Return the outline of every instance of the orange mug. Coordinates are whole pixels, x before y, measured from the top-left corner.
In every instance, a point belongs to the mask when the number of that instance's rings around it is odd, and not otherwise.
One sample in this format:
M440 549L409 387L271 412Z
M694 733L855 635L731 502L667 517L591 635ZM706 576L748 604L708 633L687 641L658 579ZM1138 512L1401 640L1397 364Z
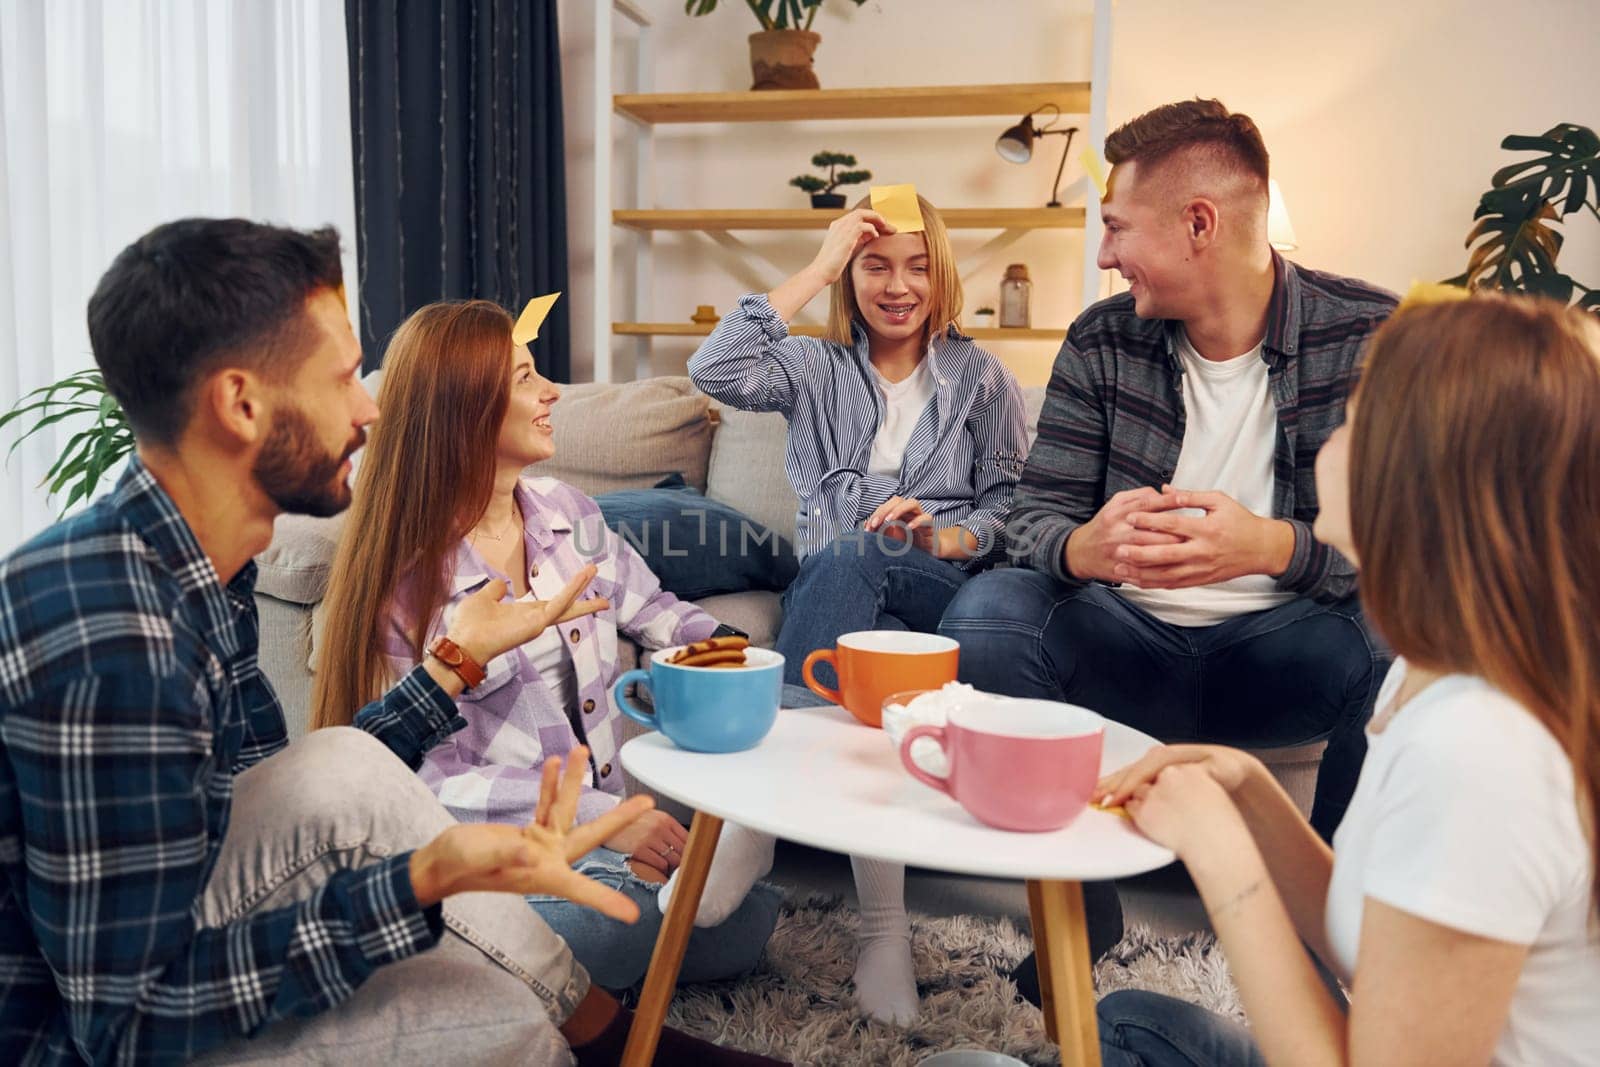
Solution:
M954 639L932 634L887 630L854 632L840 636L835 648L814 650L803 662L802 675L808 689L832 703L842 705L866 726L881 727L882 704L889 695L906 690L939 688L957 678L959 645ZM831 664L840 684L837 691L818 683L813 670L819 661Z

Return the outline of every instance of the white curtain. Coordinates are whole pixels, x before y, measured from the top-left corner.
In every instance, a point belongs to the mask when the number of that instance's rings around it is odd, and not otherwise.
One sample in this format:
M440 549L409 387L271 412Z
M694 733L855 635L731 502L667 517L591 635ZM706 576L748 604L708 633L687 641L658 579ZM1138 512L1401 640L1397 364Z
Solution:
M86 301L118 250L159 222L187 216L239 216L304 227L333 223L344 238L346 287L356 308L355 220L344 11L339 0L3 0L0 4L0 397L0 411L31 390L93 365L85 323ZM0 474L0 554L54 521L62 501L46 499L38 483L78 425L67 422L47 429L16 448ZM10 426L0 437L0 456L16 438Z

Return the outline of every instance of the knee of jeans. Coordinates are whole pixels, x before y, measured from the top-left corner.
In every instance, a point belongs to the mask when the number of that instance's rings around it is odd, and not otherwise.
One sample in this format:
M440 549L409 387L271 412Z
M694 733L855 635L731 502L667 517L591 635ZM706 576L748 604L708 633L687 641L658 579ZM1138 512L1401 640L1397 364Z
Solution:
M981 631L1010 635L1021 629L1038 634L1048 617L1057 597L1049 587L1051 579L1037 572L1016 568L1004 568L975 575L960 588L944 613L938 630L950 636L960 635L963 642Z
M1147 1026L1153 1019L1159 1019L1165 1012L1164 1005L1171 1004L1171 999L1161 994L1139 989L1125 989L1107 994L1096 1004L1096 1014L1102 1039L1118 1039L1120 1028L1127 1025Z
M426 843L454 821L424 782L383 743L364 731L351 727L331 727L310 732L279 755L289 757L284 769L289 772L272 797L276 818L292 818L309 825L328 824L341 836L362 838L380 852L403 851Z

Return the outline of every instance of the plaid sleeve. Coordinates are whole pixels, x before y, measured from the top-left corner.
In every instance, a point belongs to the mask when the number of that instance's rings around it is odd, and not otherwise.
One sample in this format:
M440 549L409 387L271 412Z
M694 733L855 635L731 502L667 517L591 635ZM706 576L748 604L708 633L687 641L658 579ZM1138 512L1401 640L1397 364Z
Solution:
M386 745L413 771L419 767L425 754L445 737L466 726L455 704L419 663L402 677L398 683L382 696L355 713L353 725L371 734Z
M321 1012L343 1000L378 967L435 945L442 931L440 910L419 908L411 887L408 854L333 876L311 899L216 928L196 928L192 907L205 885L213 808L208 789L216 773L206 693L176 679L132 672L80 676L5 712L0 727L28 824L24 891L33 934L65 1004L74 1043L91 1062L178 1062L276 1020Z
M1040 415L1038 434L1017 484L1007 549L1013 563L1047 573L1066 583L1080 582L1066 570L1064 547L1073 530L1092 519L1103 500L1110 436L1099 383L1091 361L1098 354L1087 351L1079 319L1070 328L1056 359Z
M605 527L596 507L594 515L584 519L599 527L607 544L607 554L616 568L615 578L622 592L619 603L614 604L618 630L647 648L658 649L705 639L717 628L719 622L702 609L663 589L658 578L646 562L626 539Z

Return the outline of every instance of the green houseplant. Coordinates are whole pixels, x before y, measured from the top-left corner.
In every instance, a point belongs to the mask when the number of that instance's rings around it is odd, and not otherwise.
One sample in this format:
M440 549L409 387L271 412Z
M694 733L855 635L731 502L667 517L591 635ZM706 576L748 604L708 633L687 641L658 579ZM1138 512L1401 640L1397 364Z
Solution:
M42 481L51 497L66 492L62 515L76 503L91 499L103 476L134 448L133 436L123 412L97 370L83 370L25 395L0 420L0 430L31 416L31 423L22 430L8 452L8 457L24 439L65 420L89 420L87 425L72 436Z
M1473 288L1492 288L1538 294L1600 312L1600 289L1584 285L1559 270L1555 264L1565 238L1557 228L1565 217L1585 210L1600 221L1600 136L1588 128L1564 122L1537 136L1511 135L1500 142L1503 150L1540 152L1536 157L1509 164L1496 171L1473 216L1477 221L1464 242L1470 251L1466 270L1445 283Z
M760 24L761 30L750 35L749 40L754 90L815 89L820 87L812 65L814 53L822 38L810 29L823 0L743 0ZM694 16L704 16L715 10L720 0L686 0L685 13ZM866 0L851 0L859 8Z
M821 209L837 209L845 206L845 197L834 190L840 186L868 181L873 177L869 170L847 170L839 172L837 167L856 167L857 159L852 154L828 151L821 151L811 158L812 165L818 168L827 168L828 173L826 178L808 174L799 175L790 180L789 184L811 194L811 207Z

